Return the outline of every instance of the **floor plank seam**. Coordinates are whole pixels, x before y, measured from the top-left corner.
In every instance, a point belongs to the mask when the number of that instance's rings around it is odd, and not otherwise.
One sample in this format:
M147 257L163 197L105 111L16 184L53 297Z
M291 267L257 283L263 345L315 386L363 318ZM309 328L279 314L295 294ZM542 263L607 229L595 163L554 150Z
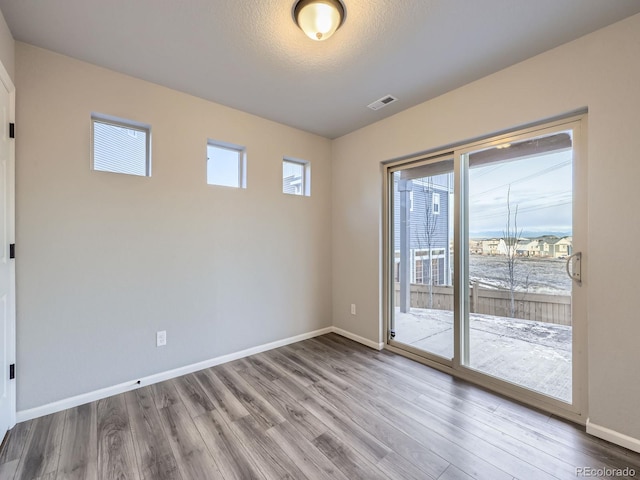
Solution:
M218 478L225 480L288 478L295 480L397 479L402 480L460 480L472 478L499 480L573 478L577 466L621 468L632 467L640 479L640 455L591 437L574 425L393 353L371 349L332 333L284 346L111 397L31 421L9 435L0 453L0 460L16 462L0 472L14 480L53 480L57 477L110 480L120 473L122 479L182 480ZM93 445L76 449L85 440Z

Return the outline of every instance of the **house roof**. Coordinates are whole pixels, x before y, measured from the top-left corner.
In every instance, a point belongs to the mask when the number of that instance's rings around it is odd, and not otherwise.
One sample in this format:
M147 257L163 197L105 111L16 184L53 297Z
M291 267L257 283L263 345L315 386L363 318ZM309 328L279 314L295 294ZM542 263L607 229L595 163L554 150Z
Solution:
M481 0L343 0L348 14L342 28L326 42L315 42L307 38L292 21L293 0L190 0L184 3L173 0L0 0L0 7L15 39L54 51L331 138L338 137L639 12L640 4L637 0ZM390 93L400 100L376 112L365 106Z

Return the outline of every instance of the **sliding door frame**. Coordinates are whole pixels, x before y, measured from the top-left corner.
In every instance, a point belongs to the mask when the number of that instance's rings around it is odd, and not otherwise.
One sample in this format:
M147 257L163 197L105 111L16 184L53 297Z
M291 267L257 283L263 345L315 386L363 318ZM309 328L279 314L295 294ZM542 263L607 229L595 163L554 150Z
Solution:
M527 127L445 149L383 163L382 167L383 183L382 237L383 241L382 295L383 329L385 348L460 378L490 389L506 396L578 423L585 424L588 415L587 392L587 313L586 308L588 277L587 220L587 169L586 146L587 116L585 111L571 116ZM469 306L466 282L469 257L468 240L468 216L466 211L468 198L467 172L468 152L495 146L550 132L570 129L573 134L573 251L582 253L582 271L583 281L581 285L573 284L572 295L572 405L545 395L485 374L465 366L462 358L468 358L468 342L464 341L468 333L468 322L463 321L464 312L468 312ZM392 175L394 171L439 161L450 155L454 160L454 354L452 362L402 344L390 338L390 323L393 313L393 271L391 267L394 259L392 222L393 204L393 184Z
M389 179L397 171L435 164L447 160L454 159L454 152L450 150L434 153L411 160L406 160L388 165L385 169L385 205L388 205L383 222L386 226L384 231L387 235L386 241L387 255L384 264L387 269L385 276L387 283L385 288L389 288L389 295L382 295L386 301L384 308L386 313L385 330L385 340L388 345L399 348L408 352L450 367L454 365L456 343L454 334L454 352L453 359L448 359L394 340L391 336L391 323L394 305L391 299L394 294L393 289L393 270L391 266L394 260L393 243L394 234L391 219L391 213L394 209L393 200L393 180ZM444 254L450 254L447 250Z

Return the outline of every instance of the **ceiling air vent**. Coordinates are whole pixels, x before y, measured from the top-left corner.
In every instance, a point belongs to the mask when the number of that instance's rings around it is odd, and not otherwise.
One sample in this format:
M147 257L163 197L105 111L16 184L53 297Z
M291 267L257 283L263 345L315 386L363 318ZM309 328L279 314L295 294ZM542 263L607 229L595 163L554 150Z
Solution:
M369 108L373 110L377 110L382 108L398 100L397 98L391 95L385 95L385 96L368 105L368 109Z

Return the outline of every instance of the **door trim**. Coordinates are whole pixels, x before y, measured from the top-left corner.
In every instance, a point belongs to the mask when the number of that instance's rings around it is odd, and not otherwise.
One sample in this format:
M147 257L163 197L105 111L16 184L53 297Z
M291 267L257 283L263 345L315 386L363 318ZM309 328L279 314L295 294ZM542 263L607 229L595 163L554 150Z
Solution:
M9 244L15 244L15 140L9 142L9 155L7 173L8 176L7 187L7 239ZM7 333L7 340L9 364L16 364L16 295L15 272L15 259L9 259L10 277L10 286L8 300L9 331ZM0 80L7 90L9 95L9 123L15 123L15 87L11 78L4 65L0 61ZM10 408L9 429L16 425L16 379L8 380ZM7 379L10 372L0 372L0 375L7 375ZM8 129L8 125L3 127Z

